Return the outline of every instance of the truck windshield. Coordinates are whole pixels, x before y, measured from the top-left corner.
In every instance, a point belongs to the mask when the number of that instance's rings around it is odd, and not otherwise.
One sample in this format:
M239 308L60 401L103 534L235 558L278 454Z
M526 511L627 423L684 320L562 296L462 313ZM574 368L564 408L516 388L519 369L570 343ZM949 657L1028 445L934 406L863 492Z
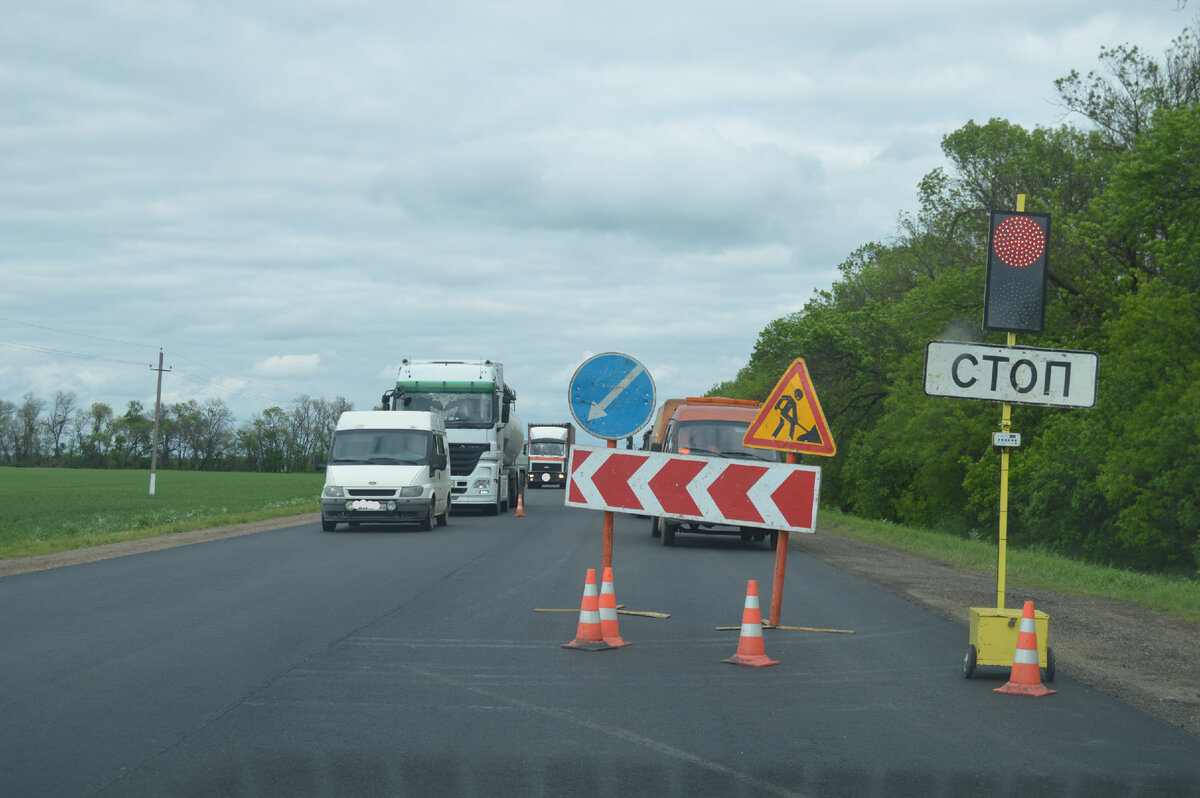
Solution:
M687 454L764 460L774 462L779 461L779 454L774 450L750 448L742 445L742 440L748 427L748 422L743 422L708 420L699 420L679 423L677 452Z
M429 431L413 430L388 430L355 429L336 431L333 438L329 464L427 464L431 462L432 444L432 435Z
M401 409L408 410L437 412L443 416L446 426L462 428L478 427L482 428L492 426L495 418L493 395L489 393L423 393L403 393L401 400Z
M543 456L564 457L566 448L564 443L556 441L532 441L530 447L530 455Z

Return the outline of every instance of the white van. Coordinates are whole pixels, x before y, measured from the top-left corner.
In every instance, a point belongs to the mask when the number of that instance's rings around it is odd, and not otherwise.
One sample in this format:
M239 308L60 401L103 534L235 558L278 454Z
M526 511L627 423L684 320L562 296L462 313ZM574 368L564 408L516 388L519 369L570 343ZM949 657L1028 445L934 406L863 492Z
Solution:
M447 524L450 506L451 478L444 422L441 414L419 411L346 411L339 419L334 433L328 462L323 464L326 477L321 499L323 531L334 531L339 523L350 524L416 522L424 531Z

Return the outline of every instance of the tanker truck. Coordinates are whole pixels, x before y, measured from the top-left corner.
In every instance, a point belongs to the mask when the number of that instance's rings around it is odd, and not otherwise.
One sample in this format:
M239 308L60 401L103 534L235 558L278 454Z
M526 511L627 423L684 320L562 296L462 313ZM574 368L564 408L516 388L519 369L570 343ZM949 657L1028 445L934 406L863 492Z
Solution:
M551 486L565 488L566 482L566 471L570 448L574 444L575 426L567 421L555 423L531 423L528 430L529 456L528 487Z
M382 407L386 410L429 411L439 413L444 418L451 465L451 502L456 507L479 507L487 514L495 515L514 507L527 478L521 460L524 448L522 424L515 410L516 393L504 383L502 364L488 360L474 361L418 360L403 359L400 364L396 386L383 394Z

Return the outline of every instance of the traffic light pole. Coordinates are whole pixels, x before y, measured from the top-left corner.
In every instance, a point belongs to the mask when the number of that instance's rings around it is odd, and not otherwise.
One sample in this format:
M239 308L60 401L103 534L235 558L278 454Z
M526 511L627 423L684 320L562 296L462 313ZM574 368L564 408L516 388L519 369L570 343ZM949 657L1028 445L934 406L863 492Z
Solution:
M1006 556L1009 465L1009 447L1005 446L1001 448L999 526L998 543L997 598L996 609L1005 609ZM1002 409L1001 432L1008 434L1011 430L1011 404L1004 402ZM1017 194L1017 212L1024 212L1025 194ZM1012 332L1007 332L1007 344L1010 348L1016 346L1016 335Z
M1005 609L1006 550L1009 467L1009 447L1005 446L1001 448L1000 481L1000 496L998 552L997 609ZM1001 432L1008 434L1011 430L1011 405L1004 402L1002 411ZM1008 332L1007 343L1011 348L1016 345L1016 333Z

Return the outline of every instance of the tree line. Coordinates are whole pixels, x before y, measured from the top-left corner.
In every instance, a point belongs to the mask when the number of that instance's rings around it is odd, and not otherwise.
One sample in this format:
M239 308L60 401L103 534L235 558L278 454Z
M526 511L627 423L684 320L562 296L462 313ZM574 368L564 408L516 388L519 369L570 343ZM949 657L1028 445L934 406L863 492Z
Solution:
M1128 567L1195 575L1200 562L1200 201L1200 51L1195 30L1185 30L1159 60L1128 46L1100 50L1099 67L1084 76L1074 71L1053 83L1059 102L1081 125L1027 129L1001 119L969 123L942 138L948 165L928 173L918 184L919 211L901 217L894 240L864 244L840 265L840 277L800 310L769 323L760 333L751 357L733 380L715 386L710 393L763 400L796 356L804 358L839 449L836 458L809 458L823 467L821 503L863 516L995 540L999 513L999 457L990 444L1002 416L999 404L925 396L923 389L925 346L934 339L1006 344L1004 334L981 331L989 210L1014 210L1018 194L1026 195L1026 210L1051 214L1045 334L1018 336L1017 345L1095 351L1101 358L1096 406L1087 410L1014 406L1012 430L1023 435L1010 460L1008 541Z
M239 427L225 401L215 398L200 402L193 400L161 406L155 466L162 469L235 470L270 472L312 472L314 456L327 452L338 417L354 407L342 397L329 400L300 395L287 410L272 406ZM154 435L154 413L135 400L119 415L106 403L94 403L83 409L74 392L58 391L50 402L27 392L20 405L0 399L0 465L29 466L148 469L151 464Z

